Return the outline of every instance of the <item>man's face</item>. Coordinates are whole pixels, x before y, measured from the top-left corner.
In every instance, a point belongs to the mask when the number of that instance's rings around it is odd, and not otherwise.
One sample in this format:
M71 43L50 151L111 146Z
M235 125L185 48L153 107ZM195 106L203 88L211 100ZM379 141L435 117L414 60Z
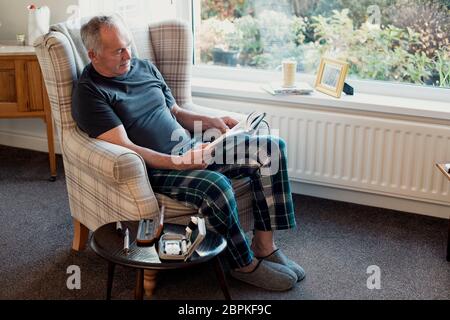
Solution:
M97 72L106 77L114 77L124 75L130 70L131 56L131 41L125 32L121 32L118 28L113 27L109 28L103 26L100 30L102 45L101 49L97 52L89 51L89 56Z

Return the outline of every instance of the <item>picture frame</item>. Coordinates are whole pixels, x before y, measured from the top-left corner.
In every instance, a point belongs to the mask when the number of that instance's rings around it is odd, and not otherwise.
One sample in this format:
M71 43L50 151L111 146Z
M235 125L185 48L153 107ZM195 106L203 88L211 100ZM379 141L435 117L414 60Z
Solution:
M315 89L321 92L337 98L341 97L349 67L348 63L344 61L332 59L324 57L321 60L317 76L315 85Z

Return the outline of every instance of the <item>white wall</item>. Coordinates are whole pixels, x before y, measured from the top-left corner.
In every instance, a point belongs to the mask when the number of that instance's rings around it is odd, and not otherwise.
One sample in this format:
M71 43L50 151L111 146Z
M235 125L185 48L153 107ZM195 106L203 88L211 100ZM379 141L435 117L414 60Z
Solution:
M27 16L28 12L26 8L30 3L34 3L37 7L45 5L49 7L51 12L51 23L56 23L67 19L70 15L66 13L68 6L78 4L78 0L37 0L33 1L29 0L0 0L0 40L14 40L16 34L21 33L26 34L27 30Z
M4 40L14 40L16 34L21 33L26 34L27 30L27 5L33 3L39 7L45 5L49 7L51 12L51 24L66 20L71 15L67 13L68 6L78 4L78 0L38 0L34 1L26 0L0 0L0 43ZM26 148L41 151L47 150L46 133L46 128L44 122L40 119L0 119L0 144Z

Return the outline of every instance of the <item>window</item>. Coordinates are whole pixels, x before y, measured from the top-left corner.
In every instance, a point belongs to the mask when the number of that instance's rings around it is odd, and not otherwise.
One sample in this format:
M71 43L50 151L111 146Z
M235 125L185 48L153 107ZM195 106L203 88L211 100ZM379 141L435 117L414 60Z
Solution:
M105 14L120 13L130 27L138 27L150 23L170 19L174 19L178 18L183 19L189 19L189 17L180 15L182 12L186 12L185 7L186 0L79 0L79 4L80 16L90 16L98 14Z
M298 63L298 72L316 74L321 56L327 56L348 61L350 65L349 76L355 79L388 81L446 88L450 88L450 1L446 0L226 0L194 0L194 21L196 48L196 63L200 65L217 65L238 68L277 70L284 58L294 58Z

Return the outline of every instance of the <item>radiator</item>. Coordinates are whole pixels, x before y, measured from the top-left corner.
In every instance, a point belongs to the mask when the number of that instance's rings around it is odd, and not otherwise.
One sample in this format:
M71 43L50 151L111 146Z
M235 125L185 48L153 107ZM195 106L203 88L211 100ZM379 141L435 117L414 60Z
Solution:
M288 163L290 178L294 181L304 182L421 201L442 205L450 205L449 184L435 166L435 162L450 158L450 127L443 125L402 120L308 109L266 105L232 101L220 101L198 97L196 103L237 112L246 113L257 110L266 112L273 131L286 140L288 148Z
M366 191L443 204L449 204L449 183L437 169L435 165L436 160L450 159L450 130L447 126L423 124L397 120L339 114L335 113L302 111L288 116L279 116L271 113L269 117L271 126L275 129L279 129L279 135L287 140L290 177L294 180L344 187L354 190Z

